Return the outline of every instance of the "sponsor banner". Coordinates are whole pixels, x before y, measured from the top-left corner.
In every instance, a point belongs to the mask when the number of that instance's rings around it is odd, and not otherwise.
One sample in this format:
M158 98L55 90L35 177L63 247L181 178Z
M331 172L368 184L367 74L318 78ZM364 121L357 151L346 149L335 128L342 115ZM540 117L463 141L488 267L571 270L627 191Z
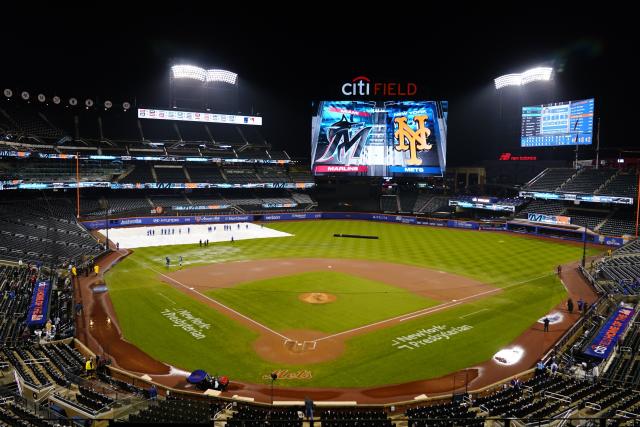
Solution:
M31 152L20 151L4 150L0 150L0 157L30 157L31 153Z
M114 219L109 219L109 227L142 226L169 225L176 225L206 223L244 222L250 222L254 221L254 215L203 215L199 216L165 217L141 217ZM81 223L89 230L96 229L102 229L106 228L105 220L94 220Z
M28 312L27 319L27 323L29 326L42 327L46 323L49 306L50 282L47 280L43 281L37 282L33 290L31 301Z
M322 219L323 214L319 213L296 213L292 214L284 213L282 214L264 215L261 217L256 217L256 220L261 221L270 221L293 220Z
M415 222L419 225L424 225L438 227L446 227L447 225L447 220L426 219L425 219Z
M477 230L479 227L478 223L462 221L454 220L448 220L447 223L447 227L455 228L470 229Z
M113 190L160 189L196 189L219 188L266 188L289 189L303 189L315 187L315 183L290 183L279 182L277 183L250 183L240 184L218 183L130 183L104 182L87 182L83 181L79 183L81 188L109 188ZM26 183L21 180L15 180L11 181L3 181L0 185L0 190L35 190L58 189L74 189L78 186L76 182L30 182Z
M583 353L588 356L594 357L602 359L606 359L614 348L618 340L624 333L635 313L634 309L624 307L620 307L614 312L592 340Z
M566 216L553 215L549 215L534 213L528 213L528 220L532 222L536 222L548 224L559 225L571 225L571 218Z
M317 173L357 173L359 172L364 173L368 170L367 166L361 165L356 166L338 165L316 165L313 170Z
M180 211L203 210L215 210L226 209L232 206L224 203L223 205L188 205L172 206L171 209L173 210Z
M609 237L604 237L601 242L602 243L609 246L621 246L625 243L623 238Z
M520 197L529 198L549 200L559 200L576 201L598 203L626 204L633 205L635 199L627 197L599 195L581 194L563 193L543 192L521 191L519 194Z
M183 111L151 109L146 109L138 108L138 118L164 120L187 121L206 123L219 123L239 125L262 125L262 117L258 116L251 116L233 115L210 113Z
M442 170L438 167L418 167L396 166L390 166L388 170L392 173L403 173L412 174L435 175L440 175Z
M27 151L0 150L0 157L26 158L35 157L45 159L61 159L65 160L77 158L81 160L104 160L111 161L115 160L130 161L134 160L141 161L181 162L198 162L221 163L251 163L274 164L279 164L296 163L289 159L258 159L228 158L228 159L217 157L192 157L175 155L165 156L136 156L122 155L118 156L114 155L89 155L81 154L76 156L75 154L65 154L43 153Z
M261 206L264 208L293 208L299 205L296 203L263 203Z
M475 209L479 209L495 211L515 212L515 206L511 205L504 205L491 203L477 202L472 202L465 200L449 200L449 206L458 206L464 208Z

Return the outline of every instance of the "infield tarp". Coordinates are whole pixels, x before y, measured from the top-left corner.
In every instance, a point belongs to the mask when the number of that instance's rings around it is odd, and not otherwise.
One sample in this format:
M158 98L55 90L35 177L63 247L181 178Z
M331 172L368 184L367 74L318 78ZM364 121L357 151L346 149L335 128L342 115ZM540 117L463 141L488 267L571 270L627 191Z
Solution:
M27 320L27 324L30 326L41 327L46 323L49 306L50 284L48 280L37 282L33 290L31 301L28 311Z
M619 338L623 335L635 313L635 309L620 307L612 314L588 346L583 353L588 356L602 359L606 359L614 348Z

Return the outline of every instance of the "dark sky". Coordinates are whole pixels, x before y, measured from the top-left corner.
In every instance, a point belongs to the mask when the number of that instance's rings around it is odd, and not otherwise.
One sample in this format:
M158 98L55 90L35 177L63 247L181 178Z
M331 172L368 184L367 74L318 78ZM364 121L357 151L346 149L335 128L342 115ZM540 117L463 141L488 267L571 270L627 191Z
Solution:
M164 108L168 106L168 67L175 62L189 62L207 67L221 67L237 72L241 80L241 103L243 112L259 112L264 118L263 134L275 148L286 149L291 155L309 156L311 100L341 98L340 85L358 75L366 75L377 81L417 82L419 99L449 99L449 164L470 164L481 158L494 159L501 150L545 156L571 157L572 148L529 151L519 148L519 115L521 104L596 97L596 113L601 119L602 147L632 147L638 143L628 135L639 109L632 100L634 77L632 53L637 50L634 26L623 18L609 21L599 16L581 17L570 14L551 21L541 21L540 14L527 12L511 16L462 16L447 14L437 18L426 13L400 19L390 10L388 16L330 15L315 20L280 18L272 19L204 12L196 15L148 16L101 22L97 12L89 21L71 16L30 16L28 28L14 20L3 28L4 37L13 32L17 37L4 45L4 58L9 58L0 71L2 86L70 96L136 100L139 106ZM554 82L498 94L493 87L493 77L510 72L518 72L539 64L552 64L558 71Z

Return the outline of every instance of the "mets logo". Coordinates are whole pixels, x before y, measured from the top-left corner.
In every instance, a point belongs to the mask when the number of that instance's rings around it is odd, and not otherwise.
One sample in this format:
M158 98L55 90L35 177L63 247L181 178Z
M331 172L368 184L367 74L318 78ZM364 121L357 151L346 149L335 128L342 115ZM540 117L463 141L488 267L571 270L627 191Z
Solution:
M366 126L356 130L362 124L355 122L351 122L343 115L340 121L334 123L327 129L327 136L328 144L325 150L316 161L317 163L328 162L335 162L346 165L350 164L352 159L356 159L360 158L362 152L371 129L371 127Z
M395 117L394 121L397 126L394 136L397 143L395 147L396 151L404 152L409 151L410 157L407 162L408 165L421 165L423 160L417 157L418 151L428 151L432 149L433 145L426 142L432 132L426 126L427 115L422 115L418 116L414 116L413 121L417 127L416 131L407 123L408 119L406 116Z

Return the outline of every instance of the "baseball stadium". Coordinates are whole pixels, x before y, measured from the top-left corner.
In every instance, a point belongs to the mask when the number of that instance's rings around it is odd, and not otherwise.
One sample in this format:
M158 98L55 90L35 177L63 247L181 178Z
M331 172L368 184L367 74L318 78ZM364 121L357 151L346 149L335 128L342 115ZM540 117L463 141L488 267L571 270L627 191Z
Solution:
M166 424L232 426L579 426L636 425L640 420L640 243L638 239L640 152L628 134L631 107L613 67L623 61L619 50L630 42L621 26L600 25L572 33L550 21L542 25L548 37L535 38L518 24L480 34L478 41L490 46L507 34L513 39L493 53L477 52L463 42L448 41L439 66L416 69L394 65L391 39L374 46L350 40L362 50L339 51L334 39L312 48L315 39L294 24L262 36L263 50L243 50L261 31L186 25L182 35L156 35L164 26L149 27L134 41L125 35L93 35L81 69L58 70L52 58L70 64L79 52L59 50L79 36L63 29L37 47L11 46L10 57L23 58L3 72L0 115L0 425L41 426ZM318 69L317 56L335 55L335 68ZM472 16L456 25L469 29L479 25Z

